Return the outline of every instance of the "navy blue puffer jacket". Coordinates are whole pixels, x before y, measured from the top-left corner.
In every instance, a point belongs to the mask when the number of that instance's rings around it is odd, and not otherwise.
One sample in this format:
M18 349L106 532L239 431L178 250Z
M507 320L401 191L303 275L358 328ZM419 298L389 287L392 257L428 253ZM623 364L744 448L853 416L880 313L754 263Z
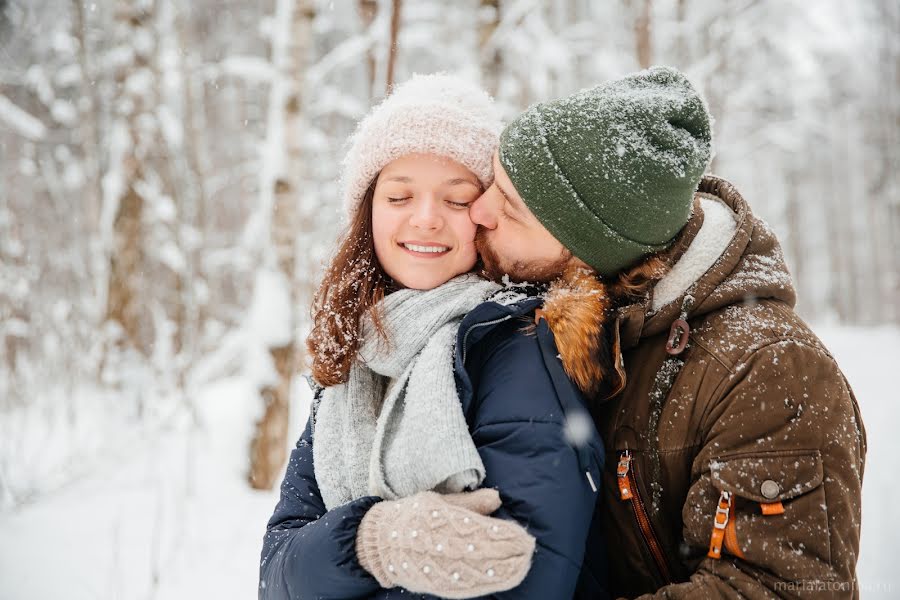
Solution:
M517 588L490 597L543 600L572 598L580 576L579 596L603 597L606 577L604 561L581 571L587 544L593 549L606 547L592 518L599 499L593 484L599 482L604 458L603 447L576 386L565 376L552 334L543 319L532 332L522 331L532 320L541 300L530 296L508 305L487 301L468 314L459 328L455 360L457 387L470 431L487 471L483 487L497 488L504 505L492 516L516 520L538 539L529 575ZM381 498L367 496L326 512L314 475L311 432L308 425L291 455L281 490L281 498L267 526L261 558L259 598L267 600L425 598L399 588L383 589L358 563L355 552L356 530L366 511ZM588 432L584 443L573 446L566 439L566 425Z

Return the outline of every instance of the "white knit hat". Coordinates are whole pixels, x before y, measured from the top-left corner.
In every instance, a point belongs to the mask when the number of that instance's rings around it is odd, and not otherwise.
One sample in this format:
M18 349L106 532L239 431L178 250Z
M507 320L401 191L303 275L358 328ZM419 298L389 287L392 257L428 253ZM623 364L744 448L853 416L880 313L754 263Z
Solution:
M493 181L492 156L498 145L501 123L492 99L486 92L463 78L446 74L416 75L396 88L361 121L349 141L349 149L343 161L342 189L345 210L348 217L354 214L374 177L390 162L408 154L429 153L453 159L469 169L486 188Z

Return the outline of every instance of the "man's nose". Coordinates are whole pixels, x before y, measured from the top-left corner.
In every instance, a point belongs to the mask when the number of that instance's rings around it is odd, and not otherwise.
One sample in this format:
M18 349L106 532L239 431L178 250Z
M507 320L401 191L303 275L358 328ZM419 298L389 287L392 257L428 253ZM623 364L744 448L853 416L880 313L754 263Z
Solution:
M442 220L437 209L434 202L429 199L422 199L425 201L417 202L409 221L410 225L416 228L426 230L438 230L442 225Z
M496 229L498 221L497 216L500 206L501 195L495 190L495 186L491 186L477 199L469 206L469 216L473 223L480 225L488 229Z

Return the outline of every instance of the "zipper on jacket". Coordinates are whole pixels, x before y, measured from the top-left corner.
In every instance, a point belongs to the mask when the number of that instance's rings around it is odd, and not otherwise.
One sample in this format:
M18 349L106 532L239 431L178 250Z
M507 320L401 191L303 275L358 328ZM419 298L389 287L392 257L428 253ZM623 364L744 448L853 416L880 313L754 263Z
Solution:
M626 450L620 454L617 469L617 479L621 499L629 501L643 539L650 552L663 579L665 584L673 583L667 561L662 546L655 533L644 503L641 497L637 482L635 470L632 464L632 457L630 451Z
M466 331L463 338L462 359L463 365L465 361L468 348L467 347L467 341L470 333L474 330L478 328L494 325L510 319L513 315L506 315L506 316L489 321L475 324Z

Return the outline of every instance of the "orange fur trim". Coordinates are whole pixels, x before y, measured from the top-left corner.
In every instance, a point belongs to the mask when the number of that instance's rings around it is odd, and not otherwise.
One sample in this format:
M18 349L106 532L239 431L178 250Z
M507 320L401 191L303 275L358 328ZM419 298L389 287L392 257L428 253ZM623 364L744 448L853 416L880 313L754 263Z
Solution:
M604 284L590 271L582 267L574 266L568 268L560 279L553 283L547 293L543 308L543 315L554 335L565 371L581 390L590 400L597 397L608 374L617 372L613 349L609 347L613 342L604 333L604 326L611 308L611 302Z
M647 297L649 291L669 269L678 243L672 249L653 255L606 283L600 280L593 271L579 261L571 264L551 286L546 296L543 312L552 331L566 372L589 400L604 400L619 394L627 383L618 333L614 323L614 306L623 306Z

